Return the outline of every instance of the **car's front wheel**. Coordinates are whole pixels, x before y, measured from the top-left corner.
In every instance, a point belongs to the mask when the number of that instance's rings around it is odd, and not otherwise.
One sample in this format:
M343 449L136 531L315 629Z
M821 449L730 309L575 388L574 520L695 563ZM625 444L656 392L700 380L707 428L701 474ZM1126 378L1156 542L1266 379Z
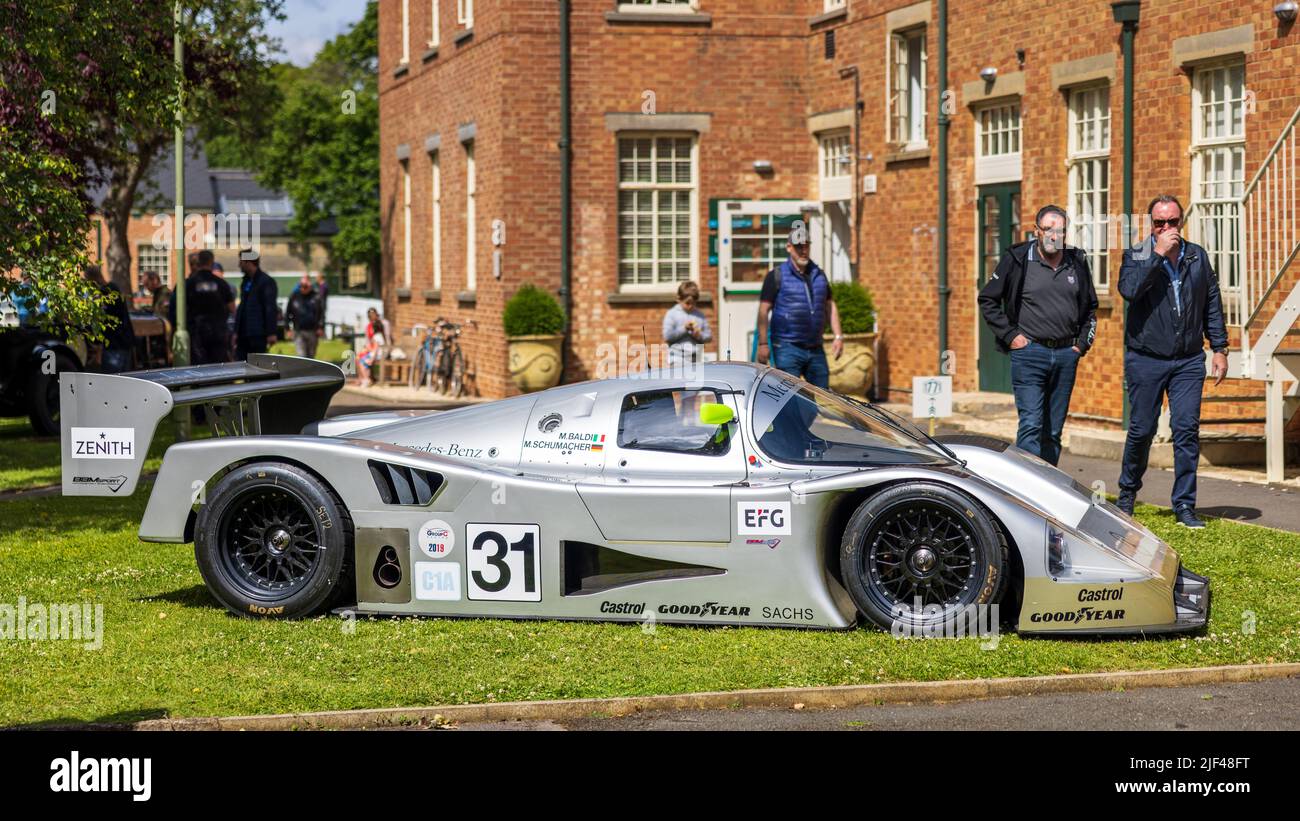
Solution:
M925 482L915 482L890 487L864 500L850 520L843 537L840 554L842 578L860 612L877 625L909 636L930 635L952 628L972 615L967 608L973 605L991 605L1000 600L1007 581L1007 547L1000 531L986 510L966 494L949 486Z
M222 605L236 614L291 618L309 616L328 609L351 589L352 522L340 498L319 478L296 465L274 462L260 462L243 465L227 474L212 488L195 521L195 551L198 568L210 592Z

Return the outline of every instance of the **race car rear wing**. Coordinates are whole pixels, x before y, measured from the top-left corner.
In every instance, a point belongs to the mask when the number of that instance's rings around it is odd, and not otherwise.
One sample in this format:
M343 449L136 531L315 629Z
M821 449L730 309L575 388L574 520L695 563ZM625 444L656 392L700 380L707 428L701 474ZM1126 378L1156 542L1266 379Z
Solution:
M158 423L176 407L202 406L217 436L298 434L306 424L322 419L332 398L345 382L342 370L333 364L299 357L251 353L248 361L128 372L120 375L67 372L60 374L62 493L66 496L127 496L134 492Z

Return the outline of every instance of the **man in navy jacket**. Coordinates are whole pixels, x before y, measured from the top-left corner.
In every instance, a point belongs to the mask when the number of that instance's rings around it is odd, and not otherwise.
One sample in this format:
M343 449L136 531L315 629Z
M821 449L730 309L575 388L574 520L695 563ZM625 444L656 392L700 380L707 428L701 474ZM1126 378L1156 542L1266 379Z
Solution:
M236 315L235 324L237 360L246 360L249 353L267 353L269 346L277 342L277 287L275 282L260 266L260 255L254 250L241 251L239 266L244 275L240 290L240 300Z
M1153 233L1141 246L1125 250L1119 278L1119 290L1129 305L1125 334L1125 372L1131 412L1120 479L1119 508L1131 514L1145 470L1164 395L1168 395L1175 461L1175 478L1171 501L1179 524L1197 529L1205 525L1195 514L1197 465L1199 457L1199 416L1205 372L1204 340L1208 339L1213 352L1211 371L1217 387L1226 374L1228 342L1217 275L1204 248L1181 238L1183 210L1176 197L1161 194L1148 207Z

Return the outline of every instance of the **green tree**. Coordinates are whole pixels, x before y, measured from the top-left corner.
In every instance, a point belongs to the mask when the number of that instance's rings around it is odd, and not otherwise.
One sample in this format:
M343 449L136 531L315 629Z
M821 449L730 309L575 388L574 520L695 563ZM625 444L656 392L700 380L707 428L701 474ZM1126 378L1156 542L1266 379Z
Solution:
M63 0L59 2L0 1L0 222L0 270L22 269L31 279L27 293L49 298L56 318L75 324L89 313L67 301L68 285L84 255L91 211L90 188L104 191L102 212L109 230L108 275L124 291L129 290L131 255L126 232L144 179L172 140L178 78L173 63L173 3L169 0ZM217 120L265 122L269 55L276 45L263 30L267 19L280 18L283 0L184 0L184 115L187 123ZM0 283L4 293L16 287L11 279Z
M362 19L323 47L307 69L280 72L282 100L270 134L257 149L255 164L262 184L285 191L292 198L295 212L287 227L297 240L305 241L323 218L335 217L339 230L332 243L334 259L341 264L364 263L376 269L380 251L378 98L377 91L377 2L369 0Z

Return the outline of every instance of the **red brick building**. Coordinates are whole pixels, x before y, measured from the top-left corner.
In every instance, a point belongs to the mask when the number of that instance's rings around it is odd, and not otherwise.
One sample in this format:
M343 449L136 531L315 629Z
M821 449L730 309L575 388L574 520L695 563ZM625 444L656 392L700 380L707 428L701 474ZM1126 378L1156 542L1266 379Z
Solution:
M890 0L574 0L571 4L572 308L567 379L595 375L598 345L655 338L679 280L700 282L720 358L748 358L759 280L783 252L784 226L796 215L812 220L815 260L836 279L857 278L874 294L882 337L881 382L892 400L906 399L914 375L934 373L940 361L938 211L940 115L948 115L948 341L956 390L1009 390L1009 365L983 331L974 296L1001 248L1025 236L1040 205L1060 203L1073 217L1074 244L1090 246L1101 303L1095 351L1081 364L1072 410L1075 423L1117 425L1122 414L1122 302L1116 287L1121 248L1116 216L1122 211L1123 67L1120 26L1105 0L1066 3L949 1L946 88L939 83L939 3ZM557 291L561 285L561 3L534 0L380 0L380 92L385 306L399 330L440 317L476 323L463 337L484 396L511 394L500 316L504 300L526 281ZM1142 2L1135 41L1133 203L1139 212L1156 192L1175 192L1190 208L1188 233L1211 249L1225 287L1240 282L1244 255L1236 217L1244 189L1300 105L1300 33L1274 15L1273 2ZM1251 420L1263 415L1259 385L1236 379L1215 392L1257 398L1207 406L1206 417ZM492 242L497 220L504 226L504 245Z

